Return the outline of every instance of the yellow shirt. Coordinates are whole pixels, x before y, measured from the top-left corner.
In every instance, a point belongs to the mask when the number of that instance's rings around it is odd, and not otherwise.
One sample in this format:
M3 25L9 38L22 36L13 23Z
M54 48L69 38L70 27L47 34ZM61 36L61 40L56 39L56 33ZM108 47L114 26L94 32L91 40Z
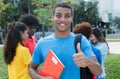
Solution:
M8 65L8 69L9 79L31 79L28 73L28 67L30 63L31 59L31 56L29 52L29 49L24 47L19 43L16 49L16 56L15 54L14 59L11 63L11 64Z

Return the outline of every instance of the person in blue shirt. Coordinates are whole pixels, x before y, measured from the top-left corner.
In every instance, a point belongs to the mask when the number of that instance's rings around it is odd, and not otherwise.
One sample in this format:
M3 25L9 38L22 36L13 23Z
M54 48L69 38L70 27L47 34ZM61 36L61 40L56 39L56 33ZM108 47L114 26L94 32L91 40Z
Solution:
M76 24L74 28L73 27L73 32L76 34L80 34L80 33L84 35L85 37L86 35L86 37L89 41L92 48L92 50L96 57L98 62L99 62L100 65L102 62L101 51L93 46L92 43L92 39L91 41L90 37L92 33L92 25L91 27L90 23L86 22L81 22L83 23ZM95 77L95 79L96 79L96 78Z
M70 32L70 26L73 19L73 11L69 3L62 2L55 5L52 16L52 19L55 26L55 33L51 35L46 37L39 40L35 47L34 52L33 54L31 63L29 69L29 75L30 75L32 79L54 79L50 76L44 77L38 74L37 69L42 62L44 62L47 54L50 49L54 52L64 65L65 67L61 74L60 79L80 79L80 67L88 67L93 74L96 75L100 75L102 71L99 63L98 63L89 43L85 36L82 36L82 39L81 46L80 48L80 43L77 44L77 48L78 52L77 54L74 45L75 34L71 33Z
M107 56L109 52L109 47L107 41L106 42L105 38L102 33L98 28L93 28L92 31L92 36L91 34L92 42L94 47L99 49L101 51L102 57L102 73L99 77L99 79L105 79L106 74L105 69L104 63L106 55Z

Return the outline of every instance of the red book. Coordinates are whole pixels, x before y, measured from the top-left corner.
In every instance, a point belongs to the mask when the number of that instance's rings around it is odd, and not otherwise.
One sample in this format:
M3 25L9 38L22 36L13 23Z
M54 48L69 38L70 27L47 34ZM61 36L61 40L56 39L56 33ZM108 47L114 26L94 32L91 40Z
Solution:
M45 61L43 66L40 72L40 75L43 76L50 76L54 78L55 79L59 79L60 76L64 68L64 65L62 63L52 50L49 50Z

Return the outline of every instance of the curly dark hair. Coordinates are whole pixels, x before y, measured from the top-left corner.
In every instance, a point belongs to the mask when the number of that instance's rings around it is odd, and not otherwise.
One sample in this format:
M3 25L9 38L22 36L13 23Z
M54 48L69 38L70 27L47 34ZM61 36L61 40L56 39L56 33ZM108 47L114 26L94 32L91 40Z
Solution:
M11 27L8 32L5 38L4 49L4 53L3 51L4 55L3 53L4 57L4 59L6 64L10 64L11 62L12 60L13 62L14 57L16 54L16 48L19 42L22 44L22 40L20 32L25 32L23 31L27 30L27 26L23 23L19 22L16 22L12 24Z
M71 16L75 15L74 14L73 10L70 4L71 3L63 2L59 2L61 3L57 3L54 8L53 11L53 16L55 13L55 9L58 7L67 8L71 10Z
M22 22L26 24L28 28L29 27L33 27L38 26L39 22L35 15L31 14L24 14L26 15L21 15L19 19L17 20L20 22Z
M89 39L92 32L92 28L90 24L91 23L85 22L81 22L83 23L76 24L74 28L73 27L73 32L76 34L82 33L85 37L86 36L87 39Z

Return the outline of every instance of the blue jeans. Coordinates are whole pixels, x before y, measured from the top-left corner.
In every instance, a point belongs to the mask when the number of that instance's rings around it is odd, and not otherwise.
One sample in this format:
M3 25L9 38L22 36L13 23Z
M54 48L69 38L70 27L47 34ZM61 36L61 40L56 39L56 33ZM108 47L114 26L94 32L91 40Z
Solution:
M102 78L97 78L100 79L106 79L104 77Z

